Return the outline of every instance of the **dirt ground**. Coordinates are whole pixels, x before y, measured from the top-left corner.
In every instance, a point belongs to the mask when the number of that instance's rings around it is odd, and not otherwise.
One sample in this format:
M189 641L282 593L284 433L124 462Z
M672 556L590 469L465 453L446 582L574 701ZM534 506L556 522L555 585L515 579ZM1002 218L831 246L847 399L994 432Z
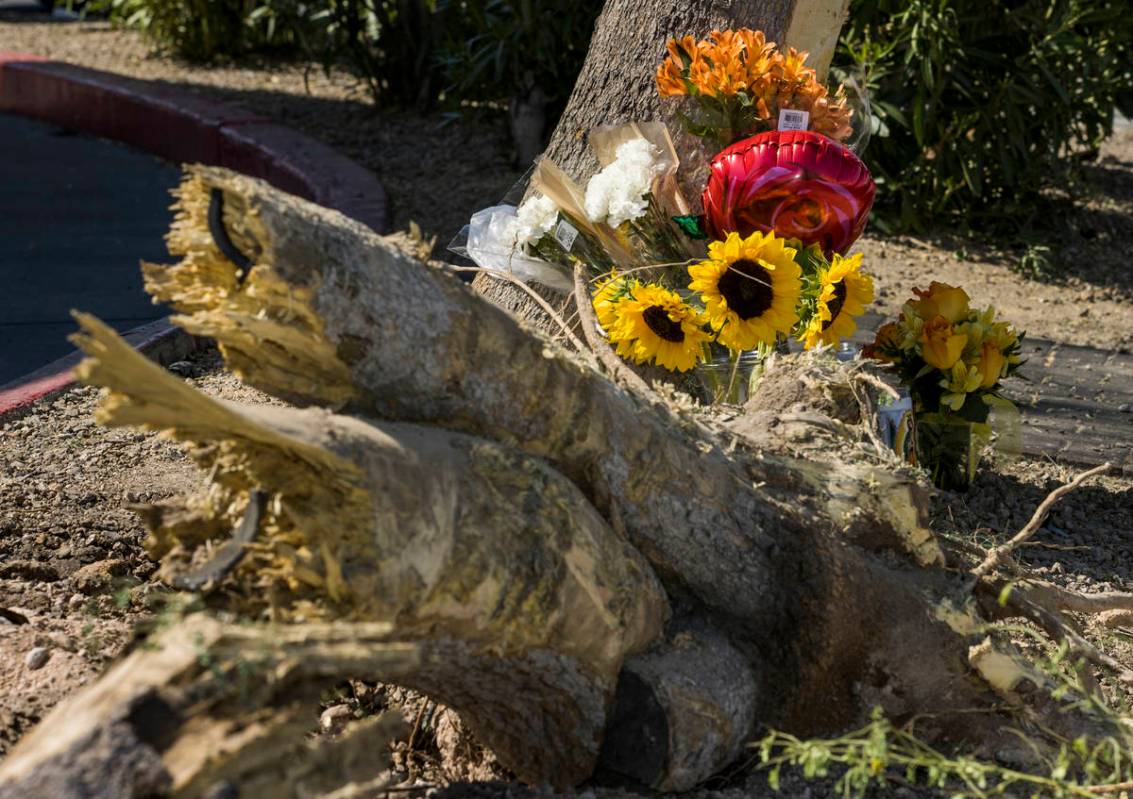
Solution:
M80 387L37 405L24 417L0 422L0 756L60 698L92 679L129 644L135 628L159 608L166 590L151 580L155 567L144 551L142 525L128 507L186 492L201 478L175 445L150 434L100 428L90 419L96 392ZM391 194L397 227L414 220L445 242L476 208L495 202L520 175L512 163L502 118L490 116L459 118L377 112L350 79L292 65L191 68L157 56L138 36L95 23L65 25L0 20L0 49L30 52L140 77L184 83L320 137L377 172ZM1133 350L1133 271L1127 268L1127 245L1133 238L1133 131L1126 129L1109 141L1093 171L1083 206L1069 222L1079 233L1066 239L1059 255L1075 264L1074 273L1055 283L1023 279L1011 265L1019 253L976 248L964 237L944 234L922 237L866 237L859 243L878 282L878 314L895 314L914 286L935 279L966 285L978 303L992 302L1032 336L1116 353ZM1087 592L1133 589L1133 474L1119 472L1096 480L1064 499L1020 557L1052 582ZM1046 493L1078 471L1051 458L987 466L969 494L940 496L933 521L939 532L988 543L1003 540L1024 524ZM437 767L425 772L429 784L504 776L480 759L462 766L441 718L425 730ZM216 396L252 402L272 401L224 372L214 351L205 351L174 369L195 385ZM421 698L381 698L376 687L351 683L327 704L357 715L388 703L414 710L423 707ZM744 769L699 795L717 797L772 796L763 776ZM1133 626L1088 629L1088 637L1118 659L1133 666ZM505 782L445 787L440 796L542 796ZM829 796L829 782L809 784L789 774L780 796ZM1128 709L1131 696L1106 683L1111 700ZM619 796L624 792L593 786L580 795ZM905 787L889 795L914 796Z

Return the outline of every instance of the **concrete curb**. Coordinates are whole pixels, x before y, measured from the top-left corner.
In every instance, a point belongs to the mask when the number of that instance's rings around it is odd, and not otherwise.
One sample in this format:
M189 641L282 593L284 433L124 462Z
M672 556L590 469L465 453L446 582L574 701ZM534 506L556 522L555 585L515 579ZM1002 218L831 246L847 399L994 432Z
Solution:
M30 55L0 50L0 112L17 114L126 143L170 161L223 166L262 179L283 190L338 210L383 234L388 229L389 213L387 193L370 171L317 140L268 120L171 84L139 80ZM82 357L76 352L0 387L0 421L20 415L33 403L62 391L72 384L71 371ZM182 359L197 346L196 340L164 319L131 330L124 336L137 348L163 365Z

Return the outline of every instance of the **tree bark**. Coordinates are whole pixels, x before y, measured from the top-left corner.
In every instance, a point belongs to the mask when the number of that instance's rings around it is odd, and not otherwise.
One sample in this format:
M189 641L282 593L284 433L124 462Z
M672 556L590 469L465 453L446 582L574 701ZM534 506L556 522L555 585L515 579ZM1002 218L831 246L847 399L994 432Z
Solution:
M577 180L585 182L598 166L588 144L588 133L594 128L637 121L662 120L668 127L681 158L680 181L688 199L698 201L703 172L712 153L707 152L701 140L684 132L677 115L678 110L689 110L681 103L659 96L655 81L656 69L664 57L667 40L692 35L701 39L715 29L747 27L764 31L769 41L781 42L791 22L797 0L751 0L690 2L677 0L608 0L599 16L584 65L545 154Z
M133 351L108 328L90 317L81 317L81 347L94 356L79 368L80 379L112 389L98 416L105 425L144 425L189 442L201 468L217 476L215 485L191 504L203 517L197 527L212 530L211 518L247 504L253 487L270 495L252 550L234 569L245 592L237 606L247 617L378 619L392 622L401 640L458 641L465 680L445 670L440 679L402 674L404 684L423 689L465 713L471 727L508 768L529 781L569 786L590 773L605 724L605 709L625 656L643 650L660 637L669 610L666 596L646 560L610 528L575 485L541 461L483 439L414 425L377 423L314 409L242 408L210 400ZM181 514L176 527L154 529L158 551L169 552L182 541L199 539Z
M345 668L393 681L421 667L426 658L417 646L390 641L390 624L308 625L297 636L282 628L225 625L198 613L167 629L112 667L101 680L60 703L0 765L0 799L54 798L198 797L231 783L240 786L240 795L295 798L316 795L335 786L378 776L385 766L387 744L405 723L389 714L351 728L337 741L312 744L303 739L311 727L319 692Z

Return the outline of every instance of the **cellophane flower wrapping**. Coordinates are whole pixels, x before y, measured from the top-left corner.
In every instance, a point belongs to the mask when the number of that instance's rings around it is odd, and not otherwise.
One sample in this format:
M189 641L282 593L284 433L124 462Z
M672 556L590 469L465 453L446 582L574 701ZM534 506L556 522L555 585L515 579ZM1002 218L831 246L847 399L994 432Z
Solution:
M519 226L516 206L503 204L480 210L472 216L466 233L467 241L460 253L467 256L482 269L508 273L523 281L537 282L562 291L569 291L572 284L570 275L564 265L555 261L528 255L524 248L517 245Z

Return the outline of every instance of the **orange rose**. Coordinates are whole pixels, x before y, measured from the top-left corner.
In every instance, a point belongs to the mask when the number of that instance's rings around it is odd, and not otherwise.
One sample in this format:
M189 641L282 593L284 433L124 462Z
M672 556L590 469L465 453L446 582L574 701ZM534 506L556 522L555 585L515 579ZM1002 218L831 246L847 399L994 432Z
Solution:
M925 323L919 340L922 346L922 356L927 363L936 368L943 370L950 369L959 359L968 339L968 335L955 333L951 322L941 313Z
M876 360L888 363L892 363L895 359L886 353L898 349L902 338L899 325L894 322L883 324L878 330L873 343L863 348L863 356Z
M981 376L981 388L992 388L999 380L1006 362L1006 358L997 346L989 341L983 341L980 358L977 368Z
M920 299L908 303L920 317L926 321L930 320L939 315L944 317L950 323L955 323L962 320L969 312L969 297L963 289L933 281L928 291L914 288L914 292Z

